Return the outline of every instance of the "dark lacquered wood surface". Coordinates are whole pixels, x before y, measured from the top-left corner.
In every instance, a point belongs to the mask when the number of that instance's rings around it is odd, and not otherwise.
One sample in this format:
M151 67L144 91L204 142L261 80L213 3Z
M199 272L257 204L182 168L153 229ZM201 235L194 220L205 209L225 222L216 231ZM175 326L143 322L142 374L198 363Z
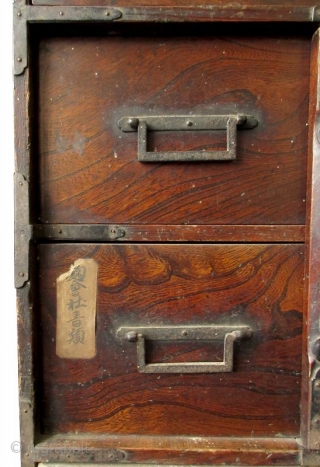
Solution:
M41 222L81 223L178 224L303 224L305 219L306 154L308 111L309 54L310 38L276 36L266 37L221 36L213 37L137 37L137 31L132 37L47 38L41 42L39 56L39 101L40 123L39 154L39 201L38 217ZM169 164L141 163L137 161L137 133L122 133L117 127L117 118L132 113L223 113L246 112L257 116L260 124L254 130L238 131L237 161L228 163ZM183 150L218 147L223 143L204 131L200 134L171 132L157 133L150 138L152 146L158 150ZM112 25L120 35L122 29Z
M44 21L44 17L36 5L52 6L50 9L43 10L47 19L53 19L59 23L79 21L79 16L85 13L84 20L96 22L97 18L103 22L115 21L120 22L176 22L180 23L187 22L229 22L238 23L245 22L266 23L270 22L281 23L294 22L311 23L317 21L319 17L318 7L313 5L309 6L305 3L299 5L286 2L280 5L272 2L236 3L223 4L215 2L193 2L188 1L172 2L171 0L161 3L150 1L143 4L135 1L129 3L122 0L114 2L103 1L99 2L92 2L92 0L61 0L34 0L33 8L28 10L32 17L32 21ZM89 8L88 10L81 10L82 5ZM105 7L108 9L107 19Z
M320 121L319 90L320 79L319 72L319 62L320 46L319 48L319 29L312 39L310 94L310 123L308 197L307 242L307 251L308 251L306 272L308 280L305 307L306 318L304 356L304 377L302 405L303 420L302 427L302 433L305 444L312 449L320 450L320 439L317 421L320 411L319 392L316 388L320 378L320 354L319 349L320 337L319 306L320 308L319 293L320 245L319 237L320 221L320 210L318 205L320 197L320 166L319 162L320 152Z
M238 5L243 6L249 5L272 6L270 5L278 6L279 2L276 0L239 0L236 2L225 2L222 0L163 0L132 0L129 2L126 0L32 0L31 4L40 5L86 5L95 6L99 5L108 6L122 6L126 7L131 6L170 6L168 7L177 6L186 6L217 5L226 7ZM315 3L310 0L281 0L280 5L298 6L315 6Z
M213 241L223 243L229 242L252 243L288 243L290 242L301 243L305 241L305 225L299 225L185 225L181 226L177 225L123 225L119 226L96 224L38 224L34 229L34 233L37 239L42 240L58 241L87 242L97 243L103 241L107 241L111 238L116 241L127 242L209 242Z
M152 465L152 461L156 458L159 463L166 465L210 465L228 465L232 466L240 463L247 466L267 466L276 465L297 466L300 462L298 441L294 438L234 438L192 437L154 436L156 437L129 435L83 435L66 434L62 435L43 436L39 438L35 451L35 459L45 462L49 457L57 462L70 462L71 457L79 461L84 446L87 454L82 456L86 467L93 467L95 462L103 462L102 459L107 459L108 449L117 447L121 448L128 461L139 465L143 464ZM68 444L74 447L74 452L79 452L78 456L65 448Z
M314 380L319 374L319 357L312 344L318 337L318 193L318 35L311 50L311 28L287 26L223 26L215 25L146 26L129 24L138 19L139 0L133 0L120 21L130 22L95 27L62 25L30 26L29 37L32 41L29 68L15 81L16 118L16 169L30 184L30 222L62 224L34 227L34 242L106 241L103 237L73 237L72 224L125 228L124 242L178 242L174 245L44 244L30 258L30 280L18 292L22 450L23 467L34 467L34 462L110 462L109 454L116 448L123 452L124 460L133 463L259 465L318 465L319 451L302 453L305 448L320 449L318 432L314 419L320 409L313 391ZM238 133L238 157L235 163L213 165L201 164L139 164L136 159L136 134L122 134L116 127L116 120L129 111L182 113L191 108L193 113L244 110L259 117L257 129ZM248 324L254 329L253 338L236 343L234 372L220 375L142 375L137 372L135 343L122 343L114 337L117 327L124 325L148 325L205 324ZM98 355L88 361L59 359L55 354L56 278L80 257L94 257L99 265L97 333ZM147 362L222 360L222 343L147 343ZM163 150L225 147L225 134L149 134L150 148ZM278 21L272 8L261 15L262 0L240 1L227 12L231 21L246 10L249 20ZM203 21L206 13L196 9L198 4L228 6L219 0L178 0L174 5L196 7L179 11L182 19ZM33 4L128 6L124 0L35 0ZM172 22L178 15L171 0L163 0L165 18ZM307 21L308 9L292 9L292 17ZM225 245L177 244L181 242L214 242L243 242ZM150 8L148 20L161 21L164 15ZM312 5L308 0L282 1L281 5ZM303 280L308 282L303 305ZM155 7L155 1L146 0L143 5ZM309 150L307 146L308 125L310 129ZM274 0L266 4L280 6ZM90 450L86 459L83 448Z
M83 245L43 245L39 247L39 303L40 311L38 332L41 337L42 373L41 419L43 433L80 432L124 434L215 436L261 436L298 435L300 427L301 341L304 246L298 245ZM138 374L136 366L136 349L134 343L122 343L114 337L119 326L186 325L207 324L250 325L255 335L249 340L235 344L234 369L232 373L204 375L154 375ZM97 318L97 356L90 360L74 360L57 358L55 352L56 304L56 278L67 271L77 258L94 258L99 266ZM168 343L162 346L150 343L147 353L149 362L221 360L222 345Z

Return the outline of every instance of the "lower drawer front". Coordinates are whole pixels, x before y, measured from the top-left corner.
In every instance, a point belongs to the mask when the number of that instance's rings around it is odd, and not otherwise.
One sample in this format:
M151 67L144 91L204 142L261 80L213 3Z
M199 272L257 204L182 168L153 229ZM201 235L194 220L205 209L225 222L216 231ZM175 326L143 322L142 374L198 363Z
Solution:
M299 244L209 245L56 244L38 246L39 288L39 333L41 337L42 393L41 420L43 433L88 432L94 433L211 436L291 436L299 433L300 415L299 409L301 377L302 289L304 266L304 246ZM57 278L68 272L78 259L94 259L98 267L97 286L93 280L79 285L88 295L79 303L78 326L86 319L86 302L97 293L96 325L93 336L95 349L92 358L83 358L83 350L87 344L84 333L78 341L66 338L65 346L72 349L68 359L57 355L56 341L57 305ZM251 329L252 333L234 341L232 356L222 330L229 334L243 326ZM66 337L73 335L70 327L76 307L75 299L72 307L65 296ZM137 366L137 348L145 361L147 372ZM220 337L211 339L206 332L214 327L219 328ZM142 346L134 331L140 333L151 331ZM233 364L229 372L223 366L224 352ZM199 369L204 361L213 372L206 373ZM181 369L189 366L191 373Z

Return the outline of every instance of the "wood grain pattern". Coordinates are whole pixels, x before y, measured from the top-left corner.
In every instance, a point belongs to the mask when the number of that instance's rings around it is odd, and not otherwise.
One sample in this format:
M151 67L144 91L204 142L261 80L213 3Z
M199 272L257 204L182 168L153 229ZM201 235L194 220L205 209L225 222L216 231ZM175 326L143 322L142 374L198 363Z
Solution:
M85 245L43 245L39 247L40 334L42 338L42 429L44 433L79 432L127 434L215 436L256 436L297 435L299 431L300 412L299 407L300 395L302 302L304 251L303 245ZM122 343L114 337L119 326L205 324L250 325L255 333L253 339L236 344L234 372L229 374L204 375L145 375L137 373L135 343ZM78 258L94 258L99 266L97 318L97 357L89 361L72 361L55 356L55 326L56 320L55 279ZM173 342L159 351L151 346L150 358L162 358L170 363L177 356L185 362L193 357L197 362L206 356L212 359L220 358L214 346L179 346Z
M115 232L114 236L111 240L123 242L202 242L236 242L259 243L287 243L291 242L302 243L305 241L305 225L299 225L190 225L151 225L127 224L119 226L96 224L38 224L33 227L33 236L39 240L61 241L84 242L92 242L96 243L110 241L110 233ZM121 230L118 237L116 236L119 229Z
M35 458L40 461L49 459L55 462L71 462L75 462L80 459L85 459L85 467L93 467L93 462L99 462L100 467L107 467L101 459L106 458L108 450L116 447L124 452L126 461L136 463L137 467L154 465L155 460L163 465L207 465L229 465L264 466L275 465L298 466L300 461L298 440L291 438L280 439L256 438L235 438L231 440L227 438L189 437L160 437L120 435L73 435L67 434L62 437L58 435L41 437L35 449ZM66 467L59 463L56 467ZM90 464L86 464L89 459Z
M34 445L35 422L35 383L34 364L35 360L34 355L34 348L37 344L37 340L34 333L33 310L32 300L33 294L33 285L28 283L22 288L17 291L17 321L19 356L19 399L21 442L20 448L21 461L23 467L34 467L34 463L30 457L30 447ZM25 74L14 79L14 93L15 115L14 127L15 135L15 172L23 175L25 179L30 180L30 121L29 117L30 107L30 93L28 92L30 85L30 77L29 70L26 70ZM15 228L21 222L28 221L31 216L30 212L25 212L22 219L15 217ZM25 266L27 271L31 268L29 264ZM18 246L16 243L15 247L17 254ZM24 204L22 200L20 204Z
M109 22L114 20L118 22L149 22L153 23L172 22L180 23L231 22L243 23L248 22L266 23L271 22L280 23L287 22L291 23L300 22L311 23L316 21L319 17L318 8L314 6L276 5L258 5L231 3L226 5L208 4L178 5L172 2L160 5L138 5L125 3L123 8L119 5L111 5L107 3L102 3L98 6L87 3L83 3L79 6L76 1L60 4L54 0L36 1L33 7L28 9L32 21L38 22L49 21L53 18L59 22L78 22L81 14L85 13L84 21L97 21L92 17L92 13L101 22ZM42 5L52 6L41 11L37 5ZM109 18L105 18L107 7L110 14ZM90 10L80 10L86 5ZM112 10L115 14L115 18L112 17Z
M163 0L161 12L154 0L132 0L118 23L90 26L82 24L29 25L30 66L15 82L16 118L16 168L30 182L31 220L34 237L30 261L30 281L18 292L22 457L23 467L32 467L39 462L110 464L112 450L123 451L123 462L176 465L318 465L320 452L306 449L319 449L319 432L313 419L320 409L312 395L313 380L319 376L319 355L312 342L319 337L319 252L318 165L319 141L319 35L311 45L311 35L316 25L275 25L280 20L311 21L315 4L307 0L283 0L275 18L276 0L239 0L236 5L217 0ZM130 113L236 113L256 114L260 125L254 130L238 132L238 159L232 164L140 164L136 158L136 134L123 134L117 127L117 118ZM254 338L236 343L234 373L199 375L145 375L137 373L136 344L118 341L115 330L124 325L194 325L207 323L251 325ZM97 356L90 361L62 359L56 355L56 279L79 258L94 258L100 266L97 323ZM222 343L147 343L147 362L221 361ZM151 150L224 148L225 133L202 134L148 134ZM123 244L50 244L46 242L75 242L67 228L88 223L94 228L120 226L126 230ZM34 4L127 7L127 0L33 0ZM196 24L206 19L211 6L221 6L214 24ZM271 24L236 25L247 16L252 21L275 21ZM153 24L159 21L174 21L178 18L191 24ZM105 242L105 238L77 238L82 242ZM186 244L182 242L231 242L227 244ZM139 15L149 4L149 18ZM89 448L87 458L75 450ZM303 304L303 281L308 283ZM41 14L42 6L29 8ZM262 17L259 5L267 5ZM308 124L311 128L308 156ZM177 242L155 245L149 242Z
M257 37L253 43L251 37L169 37L165 35L138 38L132 30L129 37L122 36L121 26L111 25L119 36L76 38L48 38L41 41L39 56L39 88L40 136L39 144L40 204L38 216L41 222L62 223L194 224L303 224L305 220L306 157L308 109L309 40L302 37ZM132 113L205 113L246 112L257 116L260 124L254 130L238 131L238 158L232 163L162 164L137 162L137 134L123 133L117 128L118 117ZM193 138L190 131L188 139L182 132L175 149L205 148L211 144L211 136L204 134ZM162 150L173 150L172 132L155 135L154 144Z
M319 278L320 264L320 242L319 238L320 218L319 202L320 198L320 136L320 110L319 97L320 73L319 69L320 63L320 34L319 29L313 38L312 45L310 91L310 125L308 199L307 242L307 265L306 269L308 278L305 309L306 318L304 356L304 370L302 407L303 413L302 434L305 444L312 449L320 450L320 435L317 423L313 422L320 416L320 404L314 387L315 381L320 382L320 354L319 350L320 336L320 301L319 292L320 282Z
M198 5L217 5L226 7L230 6L234 6L235 2L224 2L224 0L173 0L130 0L130 6L135 6L139 7L144 6L190 6L190 7ZM75 5L85 5L96 6L100 5L105 6L119 6L128 7L128 0L32 0L32 4L37 5L64 5L68 6ZM247 5L278 6L279 2L276 0L238 0L235 4L245 6ZM281 5L298 6L315 6L315 2L311 0L281 0Z

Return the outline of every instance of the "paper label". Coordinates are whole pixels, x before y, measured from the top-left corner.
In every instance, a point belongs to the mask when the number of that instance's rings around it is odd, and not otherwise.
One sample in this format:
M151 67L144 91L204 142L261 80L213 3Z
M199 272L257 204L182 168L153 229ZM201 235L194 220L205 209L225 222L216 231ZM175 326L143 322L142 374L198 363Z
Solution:
M93 358L96 354L96 311L97 289L97 280L98 264L92 259L78 259L71 267L69 272L65 273L58 277L57 282L57 321L56 344L56 352L59 357L64 358L73 358L88 359Z

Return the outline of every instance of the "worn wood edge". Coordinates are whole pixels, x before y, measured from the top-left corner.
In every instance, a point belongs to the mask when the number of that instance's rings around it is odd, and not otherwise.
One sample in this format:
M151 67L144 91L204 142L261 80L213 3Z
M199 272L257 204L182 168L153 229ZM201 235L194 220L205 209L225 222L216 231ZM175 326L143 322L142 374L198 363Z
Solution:
M20 426L21 442L20 446L21 458L21 463L22 467L34 467L33 453L35 425L34 402L34 384L33 361L33 334L32 329L33 327L30 300L30 284L17 291L17 308L18 330L18 337L19 353L18 357L19 377L20 420Z
M300 456L285 452L261 451L257 452L253 451L244 452L232 451L218 451L213 452L209 451L205 454L205 459L198 462L199 457L203 456L202 453L185 451L186 452L167 452L165 459L163 456L163 451L152 451L148 452L148 463L144 463L145 454L143 454L141 459L132 456L123 466L128 465L152 465L165 466L172 465L173 459L176 466L189 466L195 464L199 466L220 466L224 465L233 466L254 467L261 466L265 467L278 466L282 465L288 467L301 467ZM87 459L79 460L79 455L73 455L71 450L69 455L65 450L64 455L60 461L58 452L53 453L47 452L42 457L40 462L50 462L44 465L73 466L102 466L113 465L106 461L101 461L101 456L105 455L103 450L96 455L92 452L88 453L89 458L94 460L92 464L88 464ZM34 456L35 462L39 462L38 458ZM227 461L231 456L232 462ZM189 457L191 454L192 457L191 462ZM303 464L308 467L310 464ZM122 464L112 464L116 466ZM318 467L319 464L313 464ZM179 461L176 460L179 456Z
M280 243L303 243L305 240L305 225L259 225L134 225L130 224L120 225L96 224L39 224L33 226L33 239L37 240L85 242L119 241L124 242L193 242L197 241L206 242L234 242L267 243L271 242Z
M63 433L52 435L38 435L35 448L40 448L44 446L55 448L66 443L74 443L74 445L80 445L85 442L90 447L113 447L127 449L139 449L156 448L171 449L176 448L179 442L179 448L187 449L195 449L198 451L212 449L230 449L230 437L204 437L182 436L153 436L145 435L142 437L139 435L113 435L90 433L80 433L78 434ZM254 446L256 450L267 449L273 449L276 451L298 451L302 448L300 438L291 437L285 438L263 438L254 438ZM251 450L253 443L253 438L234 437L232 440L232 449L243 449Z
M320 463L320 451L308 451L304 453L303 452L302 461L302 466L311 467L319 467Z
M295 21L312 21L317 20L318 13L316 7L300 6L285 6L287 5L271 6L266 5L248 6L242 5L238 7L231 3L225 5L203 6L198 7L190 6L167 7L155 6L135 7L129 8L115 7L122 11L122 20L127 21L166 21L170 20L181 21L246 21L274 21L278 22ZM77 0L73 1L67 6L65 2L50 0L33 0L31 5L38 6L60 6L70 8L80 6ZM84 8L95 8L91 5L83 5ZM104 7L100 5L100 8L110 7L107 3Z
M69 443L75 443L80 445L85 442L90 447L94 447L98 448L105 447L110 447L126 449L144 449L155 448L159 449L159 444L163 450L171 450L177 447L177 443L179 443L179 448L199 451L203 450L222 449L220 450L230 449L230 443L234 450L244 449L265 450L272 449L276 451L300 451L301 447L301 442L300 438L292 437L267 438L259 437L248 438L232 437L207 437L177 436L155 436L145 435L142 437L139 435L113 435L90 433L77 434L63 433L64 434L44 435L38 435L35 449L45 446L54 448Z
M80 465L87 465L88 462L93 462L93 465L108 465L112 464L121 465L121 461L136 465L147 465L151 462L160 465L173 465L182 466L195 464L205 466L209 464L217 466L226 465L266 466L281 465L282 463L288 467L301 466L301 451L293 451L265 449L256 450L252 449L232 449L232 440L230 440L230 449L226 449L222 450L218 448L205 450L178 449L164 450L160 447L157 449L132 449L122 450L111 448L83 448L75 446L69 449L56 447L50 449L46 446L42 448L35 448L32 459L36 462L60 463L68 465L76 463Z
M19 377L20 428L21 440L20 448L21 462L22 467L34 467L35 463L32 456L34 443L35 424L34 401L33 334L33 325L30 282L28 282L29 276L29 255L31 234L29 204L30 153L30 94L29 90L30 82L29 69L23 75L14 77L14 148L15 170L14 180L15 186L15 284L17 288L17 311L18 343L19 351L18 355ZM15 6L19 4L25 5L26 1L14 2Z
M61 463L42 462L38 464L38 467L98 467L127 467L129 464L121 464L99 463L100 464L94 463L86 463L78 462L70 464L71 463ZM153 464L135 463L133 467L151 467L160 466L157 464ZM167 467L182 467L177 464L160 464L160 465L164 465ZM277 467L288 467L288 464L282 464L276 463ZM304 464L305 466L310 467L314 466L318 467L319 464ZM228 464L228 467L239 467L239 464ZM266 464L255 464L255 467L266 467ZM188 464L188 467L197 467L199 464ZM202 467L212 467L213 464L203 464ZM292 467L301 467L302 464L292 464ZM227 464L218 464L221 466ZM243 463L241 465L245 467Z
M127 464L118 464L100 463L98 464L94 463L87 464L89 463L80 463L72 463L72 467L98 467L113 467L124 467L129 465ZM41 463L37 467L70 467L70 463ZM143 464L134 464L134 467L155 467L156 464ZM166 464L166 467L177 467L177 464L173 465L174 464ZM228 467L239 467L239 465L233 464L228 464ZM288 465L281 464L277 464L277 467L288 467ZM197 467L199 464L192 464L187 467ZM208 465L203 465L203 467L211 467L213 464L206 464ZM267 467L261 464L259 465L255 465L255 467ZM320 464L305 464L312 466L317 466ZM296 465L291 467L298 467L302 464L294 464Z
M320 338L320 331L319 310L320 304L318 291L320 286L319 268L320 264L320 240L319 236L320 226L320 164L319 160L320 152L320 58L320 33L318 29L313 38L311 52L310 91L309 130L308 178L306 236L307 255L306 260L306 300L304 336L302 384L301 417L301 433L303 444L307 449L315 450L320 448L320 430L317 425L313 423L313 419L320 414L314 414L313 399L314 380L320 377L320 362L316 360L313 345L314 341Z
M223 464L232 465L240 462L243 465L279 465L283 462L286 466L294 466L301 465L301 448L299 439L293 438L231 438L196 437L162 436L116 435L86 434L76 435L67 434L63 435L40 436L34 450L34 460L44 462L76 462L87 462L112 463L112 458L117 460L121 465L121 460L137 464L141 463L146 464L150 463L150 459L162 465L191 465L196 461L197 465L219 465Z
M69 464L71 463L49 463L45 462L45 463L42 462L38 464L38 467L98 467L125 467L129 464L121 464L99 463L100 464L94 463L78 463L80 462ZM159 464L149 464L135 463L133 467L154 467ZM277 467L288 467L288 464L280 464L276 463ZM165 464L168 467L178 467L178 464ZM304 464L309 467L314 466L318 467L319 464ZM188 467L197 467L199 464L188 464ZM233 464L228 464L228 467L239 467L239 465ZM266 467L265 465L259 464L260 465L255 464L255 467ZM212 467L212 464L206 464L201 467ZM291 467L300 467L302 464L295 464Z
M274 439L263 442L259 439L253 438L246 443L242 440L224 438L213 443L213 438L209 440L206 447L203 442L209 439L185 437L172 437L168 443L168 437L132 436L101 438L97 444L96 435L92 434L87 437L83 437L78 441L66 436L60 442L45 441L36 445L34 452L34 461L56 463L63 465L70 462L85 465L89 462L101 463L121 465L121 461L133 463L135 465L147 465L151 462L161 465L191 465L195 463L202 466L211 465L240 465L255 466L259 465L270 466L274 465L301 466L301 451L297 443L293 446Z

